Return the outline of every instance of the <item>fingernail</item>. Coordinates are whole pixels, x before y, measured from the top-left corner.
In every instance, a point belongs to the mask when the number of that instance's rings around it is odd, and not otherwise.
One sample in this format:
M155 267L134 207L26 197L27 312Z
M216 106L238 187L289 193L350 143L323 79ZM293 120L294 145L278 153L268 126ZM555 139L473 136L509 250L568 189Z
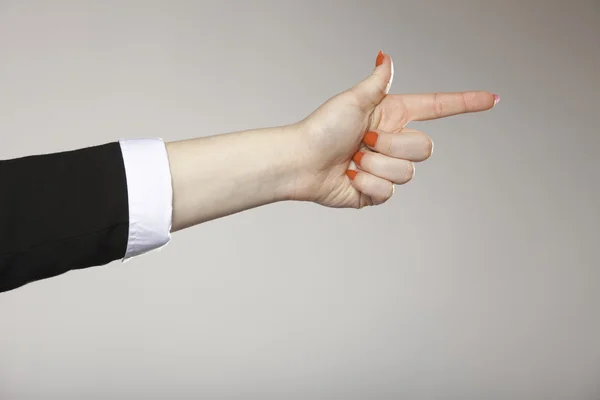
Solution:
M347 170L346 173L348 177L352 180L354 180L357 174L357 171L353 170Z
M352 160L356 163L356 165L360 166L362 158L363 158L365 152L359 151L353 156Z
M496 94L493 94L494 98L494 105L496 105L500 100L500 96Z
M384 59L384 54L382 50L380 50L377 56L376 61L376 67L377 67L383 63Z
M374 132L368 132L364 137L363 142L369 146L369 147L374 148L378 139L378 134Z

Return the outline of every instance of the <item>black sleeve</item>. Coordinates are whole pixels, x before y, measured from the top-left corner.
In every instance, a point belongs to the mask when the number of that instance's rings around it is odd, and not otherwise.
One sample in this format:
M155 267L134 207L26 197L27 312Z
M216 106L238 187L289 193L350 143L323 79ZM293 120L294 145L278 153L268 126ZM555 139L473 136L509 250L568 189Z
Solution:
M106 264L124 256L127 244L129 221L126 175L120 146L117 142L71 151L0 161L0 292L11 290L31 282L55 276L71 270Z

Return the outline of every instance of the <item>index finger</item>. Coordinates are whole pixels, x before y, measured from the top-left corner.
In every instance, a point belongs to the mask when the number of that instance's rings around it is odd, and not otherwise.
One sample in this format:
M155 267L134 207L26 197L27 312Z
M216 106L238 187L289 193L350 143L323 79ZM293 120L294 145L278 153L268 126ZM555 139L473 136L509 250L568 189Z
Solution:
M444 93L414 94L401 95L401 99L405 106L409 120L418 121L436 119L466 113L485 111L492 108L499 100L499 96L485 91L468 91L466 92Z

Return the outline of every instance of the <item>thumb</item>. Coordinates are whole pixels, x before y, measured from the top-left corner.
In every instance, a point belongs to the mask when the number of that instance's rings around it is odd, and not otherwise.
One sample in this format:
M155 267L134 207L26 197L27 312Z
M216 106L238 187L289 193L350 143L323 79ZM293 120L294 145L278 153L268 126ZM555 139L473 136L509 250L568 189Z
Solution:
M374 107L378 105L385 97L389 91L393 78L393 62L390 56L380 51L377 56L376 62L376 66L372 74L356 85L351 89L357 96L361 106L365 108Z

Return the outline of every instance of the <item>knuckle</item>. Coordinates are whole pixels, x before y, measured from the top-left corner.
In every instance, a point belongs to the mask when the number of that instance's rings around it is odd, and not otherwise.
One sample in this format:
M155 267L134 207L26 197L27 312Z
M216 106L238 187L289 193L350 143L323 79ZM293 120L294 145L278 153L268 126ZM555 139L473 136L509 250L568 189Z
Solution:
M410 161L404 160L398 160L398 164L395 170L394 176L392 180L394 184L404 184L408 182L413 178L414 174L414 163Z
M433 96L434 96L433 103L433 112L435 116L439 118L443 116L443 106L442 102L440 98L440 94L436 92Z
M392 135L382 135L383 142L382 151L387 155L393 155L394 153L394 136Z
M430 158L433 153L434 148L434 144L432 139L430 137L426 137L425 139L424 146L425 159L426 159Z
M389 200L393 195L395 190L394 185L392 182L389 182L389 188L387 193L385 197L385 201Z
M375 80L374 84L377 90L380 94L386 94L386 91L388 84L389 79L385 78L387 74L383 72L380 72L375 74Z
M426 133L418 131L416 133L416 137L414 142L415 144L415 152L416 152L414 161L423 161L429 158L432 154L434 145L433 141Z
M462 110L463 111L469 110L470 103L472 103L472 99L471 101L467 96L467 94L463 92L460 97L461 98L461 102Z
M414 163L409 161L406 166L405 173L405 182L408 182L413 179L415 172L415 165Z
M392 182L388 182L385 189L382 193L384 193L382 195L378 196L377 200L377 204L382 204L386 202L393 196L394 190L394 186Z

